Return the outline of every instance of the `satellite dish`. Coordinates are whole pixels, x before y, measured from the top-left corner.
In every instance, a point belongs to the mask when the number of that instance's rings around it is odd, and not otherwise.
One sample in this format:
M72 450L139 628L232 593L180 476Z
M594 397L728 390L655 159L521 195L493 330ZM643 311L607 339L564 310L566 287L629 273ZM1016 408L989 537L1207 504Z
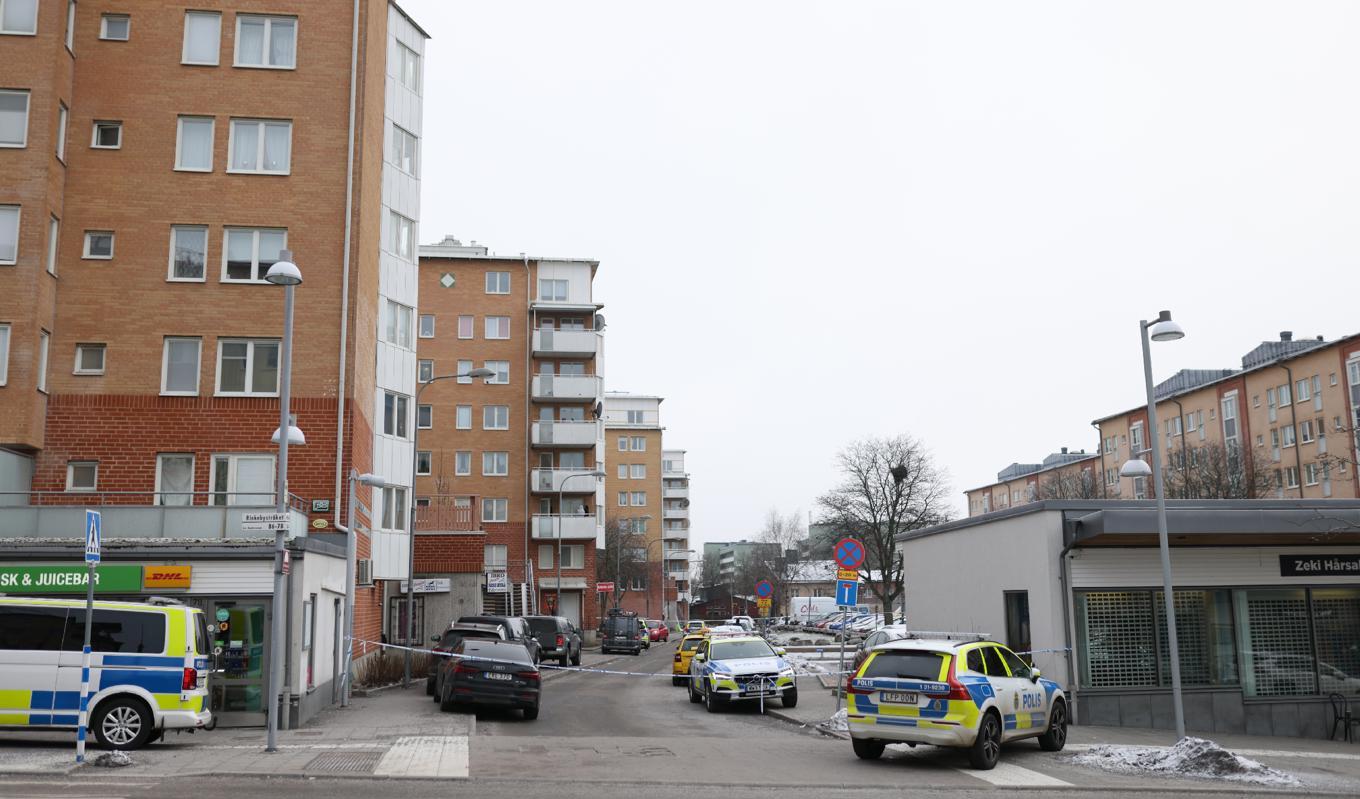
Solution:
M606 326L606 322L605 317L601 314L596 314L594 317L594 327L596 331L603 331Z
M597 402L593 408L592 411L594 418L598 419L602 417L603 407L601 402Z
M681 508L688 508L690 505L690 501L687 499L682 499L680 503Z

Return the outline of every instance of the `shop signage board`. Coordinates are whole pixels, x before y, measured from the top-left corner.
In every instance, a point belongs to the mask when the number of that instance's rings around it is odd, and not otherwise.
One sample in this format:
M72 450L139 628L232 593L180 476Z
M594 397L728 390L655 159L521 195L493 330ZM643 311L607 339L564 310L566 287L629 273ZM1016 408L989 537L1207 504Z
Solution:
M189 589L191 584L191 573L192 567L188 565L145 565L143 569L143 589L148 590Z
M424 593L448 593L451 589L451 578L416 578L415 580L413 593L421 594ZM408 592L408 581L402 579L401 583L400 592L404 594Z
M88 569L83 563L78 565L0 565L0 593L15 594L82 594L86 592ZM142 566L127 564L101 564L95 568L95 593L139 593L142 589Z
M596 586L597 593L613 593L615 590L615 583L612 581L597 581Z
M1280 575L1308 577L1315 576L1360 576L1360 554L1297 554L1295 555L1280 555Z
M492 593L509 593L509 588L508 573L505 571L487 571L486 576L487 592Z

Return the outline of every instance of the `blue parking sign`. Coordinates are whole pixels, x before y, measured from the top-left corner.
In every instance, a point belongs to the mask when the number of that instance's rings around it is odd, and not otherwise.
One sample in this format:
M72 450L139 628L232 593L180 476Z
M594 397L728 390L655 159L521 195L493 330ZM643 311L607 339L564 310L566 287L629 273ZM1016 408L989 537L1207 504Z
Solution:
M85 510L85 562L90 563L99 563L101 558L101 539L102 519L100 511Z
M845 580L841 580L837 582L836 603L839 606L853 606L858 604L857 600L859 584L857 581Z

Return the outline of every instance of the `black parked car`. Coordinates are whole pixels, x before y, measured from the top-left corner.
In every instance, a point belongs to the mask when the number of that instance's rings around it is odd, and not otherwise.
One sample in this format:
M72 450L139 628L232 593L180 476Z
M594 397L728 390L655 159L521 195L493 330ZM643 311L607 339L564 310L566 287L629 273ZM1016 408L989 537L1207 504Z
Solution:
M542 648L533 635L524 617L479 615L460 617L455 624L488 624L499 625L506 632L506 640L522 644L531 655L533 663L537 664L541 659L541 652Z
M505 630L499 625L487 624L455 623L450 629L441 635L432 636L431 640L435 644L432 651L439 653L449 653L463 638L474 638L505 641L506 637ZM437 698L437 675L440 663L448 658L442 654L437 654L431 659L426 688L427 695Z
M451 711L463 706L495 706L522 710L526 721L538 718L541 695L541 678L539 670L524 647L518 643L471 639L465 639L454 647L452 657L441 659L438 697L441 711Z
M526 620L533 636L541 646L541 659L556 659L560 665L579 665L581 661L581 648L582 642L580 632L567 618L556 616L525 616Z
M601 653L618 651L628 652L638 656L643 648L643 642L646 637L646 628L634 612L611 609L602 626L601 641Z

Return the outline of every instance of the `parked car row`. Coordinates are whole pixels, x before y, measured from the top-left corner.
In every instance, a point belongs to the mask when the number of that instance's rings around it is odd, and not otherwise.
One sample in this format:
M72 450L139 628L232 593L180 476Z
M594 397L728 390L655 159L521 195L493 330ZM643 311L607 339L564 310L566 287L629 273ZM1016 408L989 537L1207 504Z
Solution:
M565 618L557 616L509 616L477 615L461 617L451 623L447 631L432 637L434 656L427 677L427 693L446 711L463 706L498 706L522 710L526 719L537 719L540 702L541 676L538 665L545 658L556 660L559 665L580 665L582 640L579 628Z

